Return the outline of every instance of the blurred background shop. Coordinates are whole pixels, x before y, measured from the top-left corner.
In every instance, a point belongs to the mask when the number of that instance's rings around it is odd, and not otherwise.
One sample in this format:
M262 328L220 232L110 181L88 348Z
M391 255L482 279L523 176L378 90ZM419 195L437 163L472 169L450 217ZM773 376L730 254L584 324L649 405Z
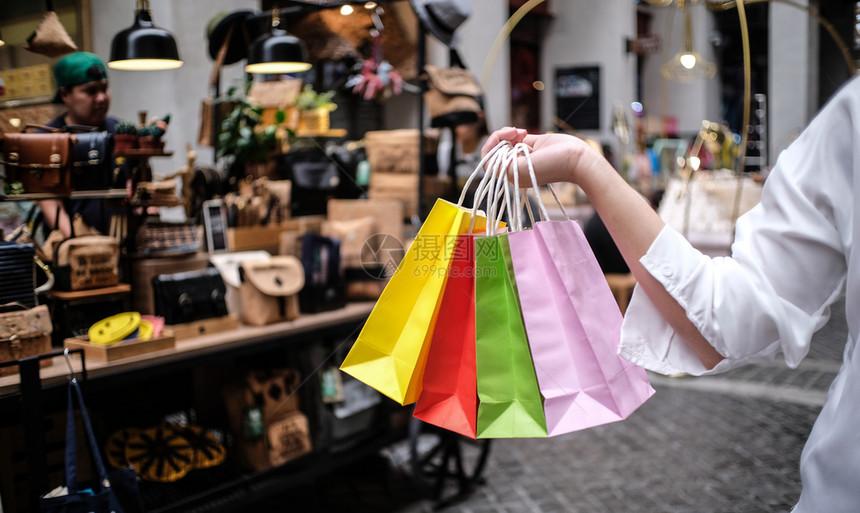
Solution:
M493 452L489 441L461 437L413 419L411 412L337 369L437 198L457 201L489 132L504 126L577 134L596 147L669 223L709 255L728 254L737 217L754 205L776 159L833 93L855 74L860 48L860 2L840 0L564 0L38 0L0 2L0 130L3 136L0 211L0 293L0 512L36 511L46 491L62 497L65 469L67 386L81 382L97 445L113 473L132 468L137 497L147 511L243 511L284 506L283 491L306 486L307 507L330 492L324 480L360 465L347 479L397 475L380 499L408 504L418 495L438 507L460 502L483 484L487 464L494 479L519 472L531 450ZM581 223L621 314L636 284L585 196L572 184L561 184L552 217L568 214ZM109 86L111 121L93 130L63 122L69 89L92 83ZM101 231L72 216L66 233L43 221L83 203L94 207ZM780 503L791 504L798 476L781 481ZM70 56L86 69L55 73L54 64ZM746 404L735 413L740 425L762 409ZM386 468L360 468L364 458L380 455ZM660 425L662 414L650 410L640 420ZM611 448L637 436L618 431ZM90 477L99 469L83 462L80 474ZM806 427L814 416L798 412ZM103 88L86 93L105 99Z

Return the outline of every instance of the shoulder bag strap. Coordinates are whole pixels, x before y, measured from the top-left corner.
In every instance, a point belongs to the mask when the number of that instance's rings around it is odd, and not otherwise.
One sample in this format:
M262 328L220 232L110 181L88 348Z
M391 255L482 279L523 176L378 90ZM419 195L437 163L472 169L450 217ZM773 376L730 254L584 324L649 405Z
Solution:
M57 133L64 131L59 128L41 124L26 124L23 130L24 133L28 130L41 130L46 132Z
M74 404L76 399L78 404L81 418L92 458L95 464L101 487L111 487L108 478L88 415L77 379L72 379L69 384L68 391L68 402L65 463L66 469L66 485L69 491L69 495L73 495L78 491L77 470L77 461L74 414L75 409Z
M94 126L82 125L66 125L65 130L71 133L82 133L95 132L99 130L99 128Z
M237 23L232 23L228 29L227 33L214 62L209 81L210 95L214 90L219 77L220 71L226 56L228 49L236 24Z
M449 67L457 67L467 69L459 53L456 48L451 47L449 50Z

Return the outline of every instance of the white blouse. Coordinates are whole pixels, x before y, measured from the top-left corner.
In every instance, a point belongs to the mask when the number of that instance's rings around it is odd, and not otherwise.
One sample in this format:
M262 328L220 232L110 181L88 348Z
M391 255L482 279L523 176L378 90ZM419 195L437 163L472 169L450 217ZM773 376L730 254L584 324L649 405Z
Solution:
M661 316L645 294L637 287L625 315L619 352L628 359L653 371L668 374L685 372L694 375L717 373L751 362L770 360L781 353L789 367L796 367L808 352L812 334L829 320L831 304L845 293L849 337L841 368L801 456L802 493L795 513L860 512L860 355L855 354L860 318L854 315L860 299L860 252L854 251L853 242L857 230L860 187L853 188L860 175L860 79L853 79L835 96L794 143L781 154L764 187L760 204L739 219L731 257L709 258L691 246L680 234L666 226L640 262L671 293L706 339L726 358L709 372Z

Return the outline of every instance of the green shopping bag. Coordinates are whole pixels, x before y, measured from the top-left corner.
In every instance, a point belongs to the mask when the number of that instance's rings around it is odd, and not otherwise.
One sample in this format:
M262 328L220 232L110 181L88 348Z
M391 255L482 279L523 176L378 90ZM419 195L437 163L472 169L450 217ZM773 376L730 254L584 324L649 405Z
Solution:
M477 388L479 400L477 419L477 438L548 437L542 402L518 300L507 234L475 238L475 325Z

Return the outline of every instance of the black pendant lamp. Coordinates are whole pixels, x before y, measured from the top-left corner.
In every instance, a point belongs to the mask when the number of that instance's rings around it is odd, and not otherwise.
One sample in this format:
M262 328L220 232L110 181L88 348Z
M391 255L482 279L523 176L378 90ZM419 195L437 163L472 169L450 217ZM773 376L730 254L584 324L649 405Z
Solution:
M276 74L304 72L312 67L307 56L307 50L299 38L280 28L279 8L272 8L272 23L271 30L257 38L252 44L249 50L248 63L244 70L249 73Z
M163 70L180 68L184 63L179 58L177 46L174 38L168 31L155 27L153 23L148 0L137 0L135 19L132 26L117 33L112 42L110 60L107 67L120 70Z

